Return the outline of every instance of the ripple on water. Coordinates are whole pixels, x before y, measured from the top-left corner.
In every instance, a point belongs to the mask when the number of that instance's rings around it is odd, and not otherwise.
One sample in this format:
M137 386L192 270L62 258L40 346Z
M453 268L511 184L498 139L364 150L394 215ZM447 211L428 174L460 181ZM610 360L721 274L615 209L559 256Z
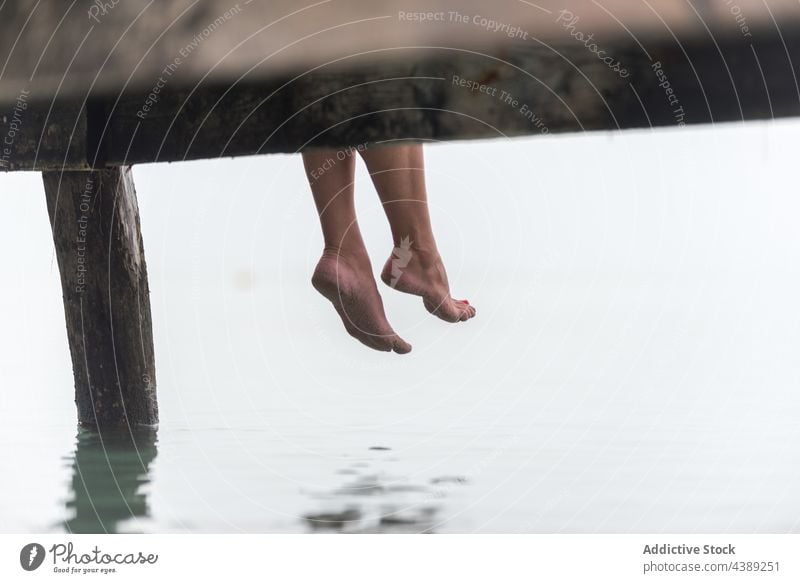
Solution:
M338 487L313 495L320 505L318 510L305 514L303 520L312 532L379 533L431 533L435 530L447 492L440 486L466 484L466 479L460 476L441 476L430 478L427 482L412 481L404 477L390 474L380 467L386 459L370 462L357 462L337 471L337 475L346 476L347 480ZM390 451L390 447L372 446L370 451Z

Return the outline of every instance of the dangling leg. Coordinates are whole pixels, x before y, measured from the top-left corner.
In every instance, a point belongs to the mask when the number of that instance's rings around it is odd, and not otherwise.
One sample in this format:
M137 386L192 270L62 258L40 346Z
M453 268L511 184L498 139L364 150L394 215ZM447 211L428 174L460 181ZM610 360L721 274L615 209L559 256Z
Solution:
M444 265L437 248L430 220L425 183L423 150L420 144L369 148L360 152L366 163L390 224L394 245L393 254L385 264L381 277L386 284L400 291L421 296L428 311L448 322L464 321L474 316L477 311L465 300L456 300L452 298Z
M349 334L367 346L382 351L393 351L403 354L411 351L411 346L396 334L387 320L356 218L354 202L354 160L351 154L343 160L337 159L335 150L318 150L303 153L304 164L320 219L324 240L324 251L312 277L313 286L333 304Z

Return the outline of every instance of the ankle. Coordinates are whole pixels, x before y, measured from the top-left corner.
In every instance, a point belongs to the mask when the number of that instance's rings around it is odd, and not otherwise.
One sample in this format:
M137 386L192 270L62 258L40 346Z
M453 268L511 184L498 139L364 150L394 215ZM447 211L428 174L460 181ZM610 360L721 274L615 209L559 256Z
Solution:
M363 246L341 246L325 245L323 249L322 258L330 258L344 262L352 267L362 267L370 265L369 256Z
M418 261L424 265L435 263L441 259L435 241L429 237L423 237L415 238L412 234L399 239L395 239L394 243L393 252L396 250L404 254L410 253L414 260Z
M410 251L410 262L425 270L434 269L443 262L435 244L431 246L423 245L418 246L416 243L412 243L410 247L399 247L401 249Z

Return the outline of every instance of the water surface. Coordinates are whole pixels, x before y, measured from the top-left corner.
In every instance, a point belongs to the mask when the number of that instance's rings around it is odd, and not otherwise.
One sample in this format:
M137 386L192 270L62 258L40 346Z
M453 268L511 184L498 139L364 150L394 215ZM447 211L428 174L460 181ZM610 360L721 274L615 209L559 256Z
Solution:
M347 338L331 308L307 283L322 243L298 158L277 156L135 168L150 275L161 420L159 432L103 438L77 429L59 285L39 178L34 174L3 174L0 240L8 283L0 291L0 460L0 529L9 532L795 532L800 531L800 335L800 248L794 153L798 123L787 122L695 130L454 144L428 148L428 177L436 229L456 294L479 306L476 320L452 327L427 315L418 299L382 291L391 322L415 347L408 357L373 353ZM389 253L390 241L381 210L361 168L356 182L363 231L377 267Z

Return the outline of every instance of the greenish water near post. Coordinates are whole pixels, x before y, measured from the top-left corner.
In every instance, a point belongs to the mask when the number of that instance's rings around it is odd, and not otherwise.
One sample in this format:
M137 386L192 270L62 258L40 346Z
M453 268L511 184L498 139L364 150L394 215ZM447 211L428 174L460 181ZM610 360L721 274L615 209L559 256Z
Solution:
M157 432L153 430L101 434L92 430L80 429L77 434L74 453L68 458L71 472L70 491L65 506L69 517L62 525L66 531L74 533L117 533L122 523L138 519L149 519L151 515L147 493L151 478L151 466L157 455Z

